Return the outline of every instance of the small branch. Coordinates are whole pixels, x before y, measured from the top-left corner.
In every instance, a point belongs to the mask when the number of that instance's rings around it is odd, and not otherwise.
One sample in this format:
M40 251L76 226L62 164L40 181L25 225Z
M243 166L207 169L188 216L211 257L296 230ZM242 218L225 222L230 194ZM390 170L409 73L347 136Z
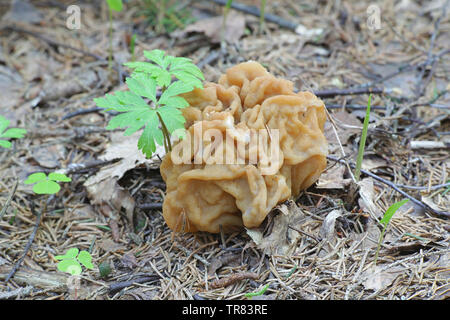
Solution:
M269 13L265 13L264 16L265 21L271 22L276 24L282 27L290 30L295 31L298 25L298 24L286 20L278 16ZM260 9L255 6L250 6L234 1L233 1L230 8L249 14L253 15L260 18ZM228 0L211 0L215 3L220 5L225 6Z
M36 235L37 231L42 219L42 216L45 212L47 207L47 203L49 198L47 197L44 204L44 208L39 212L37 216L35 225L25 248L22 256L17 262L12 269L8 275L5 280L6 284L10 279L20 267L32 244ZM34 213L34 209L33 205L30 207L32 212Z
M361 169L361 173L371 177L374 179L387 185L396 191L409 199L416 204L434 214L440 217L450 218L450 212L444 212L435 210L425 203L411 196L402 190L394 183L378 176L372 172ZM352 163L341 160L332 156L327 156L327 159L341 163L349 165L353 168L356 166Z
M18 184L18 180L16 180L15 184L9 195L7 200L0 213L0 220L5 213L9 206L12 199L13 198L17 188Z
M317 91L313 93L318 97L323 98L328 98L336 96L345 95L351 95L372 94L382 94L385 92L384 88L383 88L362 87L364 88L354 88L339 90L329 90Z
M162 203L145 203L137 205L137 208L141 209L158 210L162 210Z
M243 272L235 274L234 274L228 277L216 280L211 283L211 288L214 289L225 287L233 284L239 281L246 279L251 279L256 280L259 278L258 274L251 272Z
M410 146L412 150L419 149L434 149L449 148L450 146L441 141L420 141L416 140L414 141L410 141Z
M159 280L160 277L156 275L151 275L153 276L148 276L139 278L132 280L120 282L113 283L109 285L109 290L108 288L109 293L113 293L123 289L127 287L133 286L135 284L140 284L144 283L153 282L157 280Z

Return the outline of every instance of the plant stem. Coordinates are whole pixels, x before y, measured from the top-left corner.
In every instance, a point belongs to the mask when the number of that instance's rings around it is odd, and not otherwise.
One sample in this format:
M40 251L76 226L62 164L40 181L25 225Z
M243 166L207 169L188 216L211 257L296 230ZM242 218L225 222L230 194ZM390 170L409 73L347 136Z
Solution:
M360 142L358 155L356 164L355 173L355 177L356 181L359 181L362 163L364 152L365 144L367 136L368 127L370 115L371 97L372 96L370 93L367 106L366 113L364 120L363 128Z
M112 45L113 32L112 17L112 10L113 9L109 8L109 52L108 63L108 67L109 71L111 71L112 65L112 56L113 52Z
M376 265L379 253L379 252L381 245L381 244L383 240L387 225L384 225L384 227L380 235L380 238L379 239L377 248L375 256L374 264Z
M170 139L170 134L162 118L158 112L156 112L157 115L160 121L162 128L164 139L164 145L166 152L167 153L171 151L172 149Z
M266 0L261 0L261 6L260 11L259 24L260 34L262 34L264 29L265 18L265 12Z

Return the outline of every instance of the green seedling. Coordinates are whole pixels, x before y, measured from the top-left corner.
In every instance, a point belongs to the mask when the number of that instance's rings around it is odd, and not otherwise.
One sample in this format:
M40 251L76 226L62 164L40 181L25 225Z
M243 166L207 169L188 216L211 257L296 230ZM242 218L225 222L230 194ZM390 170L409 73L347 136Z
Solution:
M0 146L6 148L11 148L12 145L10 141L5 140L3 139L16 138L23 138L27 131L24 129L17 128L13 128L7 129L10 123L10 121L4 117L0 115Z
M245 294L245 297L250 298L254 297L255 296L259 296L264 294L268 288L269 286L269 284L266 284L260 291L248 293Z
M355 177L356 181L359 181L362 163L364 152L365 144L367 136L368 127L370 115L371 99L372 95L370 93L367 106L366 113L364 120L363 128L359 146L359 150L355 169Z
M179 28L183 29L187 24L194 21L189 8L186 4L173 0L144 0L143 5L141 10L147 18L147 20L150 26L154 27L157 33L161 33L165 32L169 33Z
M402 206L410 200L408 199L404 199L404 200L397 202L390 206L384 215L382 219L380 222L383 226L382 232L381 232L376 252L375 257L375 261L374 263L376 264L378 257L379 252L384 236L387 227L390 221L397 210Z
M191 91L195 88L202 88L203 75L199 68L188 58L165 55L164 51L155 49L151 51L144 51L144 56L152 62L129 62L124 64L135 71L126 80L129 91L118 91L114 94L107 94L103 97L94 99L98 107L103 108L107 111L112 110L119 112L120 114L112 118L108 124L106 129L126 128L124 135L130 135L143 128L143 131L138 141L138 148L149 158L156 151L156 145L164 145L166 152L171 151L170 135L174 134L181 138L185 137L184 126L185 120L180 109L189 106L188 102L179 95ZM157 98L157 88L162 94Z
M108 63L110 71L112 67L112 62L113 50L112 45L113 31L113 27L112 22L113 24L113 19L112 12L114 11L118 12L122 11L123 7L123 5L122 0L106 0L107 3L109 8L109 52Z
M49 195L52 194L56 194L61 188L58 182L70 182L71 178L63 174L59 173L51 173L47 176L44 172L39 172L30 175L24 182L26 184L34 184L33 191L37 194L45 194Z
M75 248L71 248L63 255L55 256L55 260L63 260L58 263L57 267L60 271L69 273L72 275L80 275L82 271L81 265L88 269L92 269L95 267L92 263L92 257L88 251L83 251L79 252L79 249Z
M266 0L261 0L260 14L259 21L259 30L261 34L263 33L264 29L265 18L265 14Z
M265 18L265 14L266 0L261 0L260 2L260 6L259 27L259 31L262 35L262 33L264 29ZM226 4L225 5L223 16L222 27L222 42L224 42L224 34L226 26L226 20L233 1L234 0L227 0Z
M136 34L133 34L130 40L130 45L131 61L134 62L135 60L135 46L136 38L137 38Z

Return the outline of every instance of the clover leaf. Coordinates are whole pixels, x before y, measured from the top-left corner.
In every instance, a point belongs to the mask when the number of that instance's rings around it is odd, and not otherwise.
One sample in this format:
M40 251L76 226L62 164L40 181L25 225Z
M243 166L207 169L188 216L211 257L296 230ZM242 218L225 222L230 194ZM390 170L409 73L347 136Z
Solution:
M37 194L56 194L61 188L58 182L70 182L72 179L63 174L59 173L50 173L47 178L46 174L42 172L37 172L39 173L34 173L29 176L24 182L26 184L34 184L33 191Z

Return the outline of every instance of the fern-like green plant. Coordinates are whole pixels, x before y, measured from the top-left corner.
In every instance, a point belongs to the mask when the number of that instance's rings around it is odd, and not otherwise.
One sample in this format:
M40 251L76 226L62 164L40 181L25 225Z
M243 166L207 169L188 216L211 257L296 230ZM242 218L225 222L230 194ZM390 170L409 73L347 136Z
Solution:
M188 102L179 95L191 91L195 88L203 88L202 81L204 77L200 69L188 58L166 55L164 51L156 49L151 51L144 51L144 56L152 62L129 62L124 64L135 72L125 80L129 91L119 91L112 94L107 94L103 97L94 99L95 103L106 111L113 110L121 113L112 118L108 124L106 129L126 128L124 135L130 135L143 128L143 131L138 142L138 148L149 158L156 151L156 145L164 145L166 152L171 151L170 137L173 133L183 138L185 120L180 109L188 106ZM162 94L158 97L157 93L158 88Z
M11 148L12 145L10 141L5 140L3 139L16 138L23 138L27 131L24 129L17 128L13 128L7 129L10 123L10 121L4 117L0 115L0 146L6 148Z

